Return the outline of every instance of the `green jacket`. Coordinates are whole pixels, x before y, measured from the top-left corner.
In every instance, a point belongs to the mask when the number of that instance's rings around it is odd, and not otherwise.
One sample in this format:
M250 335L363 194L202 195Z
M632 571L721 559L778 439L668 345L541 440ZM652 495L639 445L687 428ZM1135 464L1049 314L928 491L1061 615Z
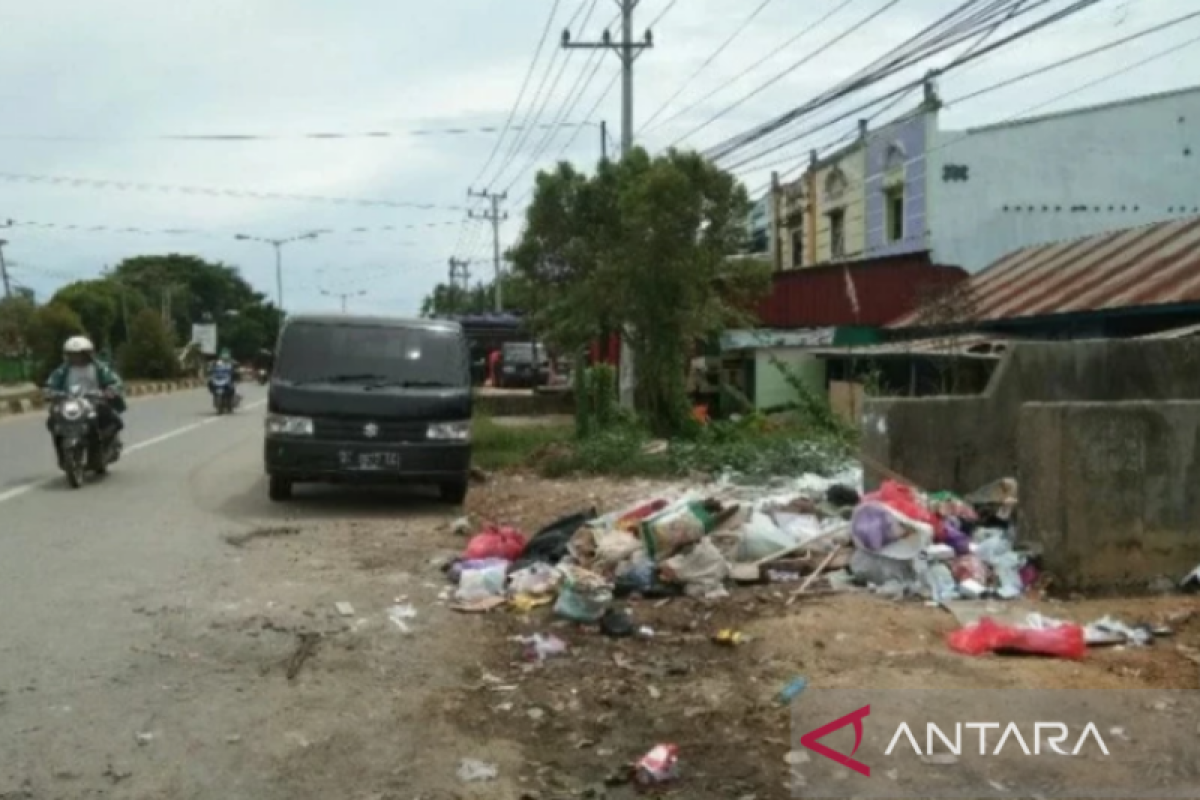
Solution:
M124 387L119 376L110 366L99 359L95 359L93 363L96 369L98 381L102 390L114 389L119 395L112 403L113 408L119 412L123 412L127 408L122 396ZM69 367L68 363L63 363L52 372L46 383L46 389L55 392L66 392Z

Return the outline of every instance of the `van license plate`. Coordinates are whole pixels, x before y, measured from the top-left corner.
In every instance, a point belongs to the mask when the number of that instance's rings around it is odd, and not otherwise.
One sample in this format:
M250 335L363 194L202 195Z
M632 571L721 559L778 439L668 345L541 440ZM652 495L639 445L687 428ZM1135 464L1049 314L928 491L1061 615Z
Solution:
M361 453L342 451L340 460L343 466L350 469L365 471L374 471L398 469L400 465L399 454L390 452L380 453Z

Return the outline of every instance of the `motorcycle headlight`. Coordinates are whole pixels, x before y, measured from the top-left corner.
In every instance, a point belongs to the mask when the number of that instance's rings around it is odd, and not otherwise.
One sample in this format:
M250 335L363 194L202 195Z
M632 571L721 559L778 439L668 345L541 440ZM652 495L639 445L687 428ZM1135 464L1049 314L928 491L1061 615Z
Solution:
M469 441L471 433L471 424L469 420L462 421L435 423L430 425L427 430L427 438L431 440L452 441Z
M79 401L71 400L63 403L61 409L61 413L64 419L73 421L81 418L85 412L83 406Z
M266 417L266 429L269 434L297 436L313 436L314 427L312 418L278 415L271 414Z

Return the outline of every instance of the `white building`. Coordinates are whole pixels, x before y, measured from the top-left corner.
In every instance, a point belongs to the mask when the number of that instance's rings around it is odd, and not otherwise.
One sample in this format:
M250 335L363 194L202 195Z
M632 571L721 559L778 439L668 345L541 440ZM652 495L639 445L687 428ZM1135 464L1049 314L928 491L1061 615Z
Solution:
M965 130L938 132L935 146L927 152L928 236L934 263L957 265L975 273L1007 253L1025 246L1077 238L1200 213L1200 87Z

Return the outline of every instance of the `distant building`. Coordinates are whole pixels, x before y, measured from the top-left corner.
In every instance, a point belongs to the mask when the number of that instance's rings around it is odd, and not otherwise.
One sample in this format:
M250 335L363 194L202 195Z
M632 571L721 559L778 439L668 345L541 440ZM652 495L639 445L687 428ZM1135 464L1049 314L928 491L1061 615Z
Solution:
M961 266L973 274L1015 249L1180 218L1200 211L1200 87L959 131L938 129L939 101L931 84L919 109L876 131L862 123L854 141L832 154L811 161L803 176L779 189L777 224L781 268L790 269L926 252L931 263Z

